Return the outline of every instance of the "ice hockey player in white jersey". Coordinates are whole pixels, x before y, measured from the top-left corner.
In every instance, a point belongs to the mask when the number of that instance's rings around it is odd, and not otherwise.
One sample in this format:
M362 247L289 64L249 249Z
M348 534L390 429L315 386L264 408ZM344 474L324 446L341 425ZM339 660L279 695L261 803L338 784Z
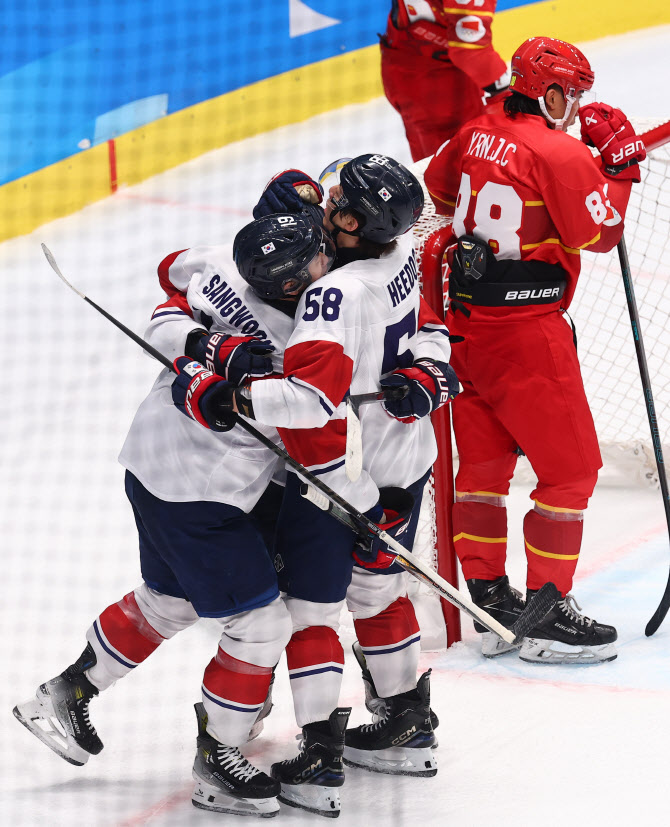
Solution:
M245 815L273 815L278 809L279 783L246 760L240 751L264 707L276 665L291 635L291 619L279 591L272 559L252 512L277 468L274 454L228 421L215 432L182 415L173 404L172 373L165 368L137 412L119 458L126 470L126 491L135 515L139 538L142 584L105 609L86 632L87 644L81 656L59 676L40 685L34 700L16 706L13 713L30 731L68 762L81 765L104 747L89 719L89 703L102 691L135 669L164 641L203 617L215 618L222 629L217 652L204 671L201 703L196 704L198 730L193 805L207 810ZM281 371L282 346L292 331L297 298L308 285L325 274L333 262L334 247L321 226L306 216L285 215L263 220L274 229L273 246L265 258L282 272L276 301L263 301L237 273L230 245L181 251L161 264L161 276L182 279L189 299L171 297L154 315L149 332L154 344L189 363L181 400L190 409L186 386L200 400L213 374L183 354L202 347L219 373L236 382ZM259 426L274 440L278 439L275 428ZM162 328L170 321L169 336Z
M405 235L421 214L423 195L419 182L409 171L387 156L365 155L343 164L340 182L331 189L325 220L337 238L339 266L301 296L295 326L285 352L284 378L259 381L236 389L224 382L212 388L207 416L214 423L218 412L237 410L260 423L277 425L289 453L360 509L387 523L409 547L413 541L421 493L438 450L428 415L457 392L458 383L447 363L450 354L447 330L421 299L411 234ZM275 546L280 580L294 624L287 657L297 721L303 732L303 747L297 758L273 765L272 774L282 782L282 800L319 813L338 806L324 779L310 769L318 763L324 766L346 738L345 763L394 774L434 775L437 769L430 749L434 742L430 717L428 675L416 682L420 632L399 566L382 576L373 573L391 565L394 557L378 546L357 552L363 568L352 569L355 536L301 496L298 476L289 472ZM385 700L383 718L375 724L341 732L341 717L337 706L344 656L336 631L345 595L353 612L357 633L378 693ZM405 400L367 408L362 412L363 470L357 481L348 480L345 471L346 432L343 401L347 395L378 390L380 384L409 386ZM252 285L254 261L263 259L241 233L236 240L236 263ZM385 508L389 486L409 490L411 500ZM275 190L279 175L267 188Z

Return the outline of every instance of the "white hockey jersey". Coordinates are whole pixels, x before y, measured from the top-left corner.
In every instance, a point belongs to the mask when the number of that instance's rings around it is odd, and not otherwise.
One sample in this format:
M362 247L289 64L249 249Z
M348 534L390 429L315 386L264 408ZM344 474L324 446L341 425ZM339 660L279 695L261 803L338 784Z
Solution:
M283 463L268 448L238 427L224 434L211 431L180 413L173 404L171 390L174 374L165 368L137 411L119 458L122 465L134 474L151 493L167 502L205 501L224 502L249 512ZM183 355L187 335L197 327L238 336L254 336L272 341L276 349L272 356L274 370L281 375L284 347L293 329L295 319L258 298L238 273L232 257L232 245L188 249L169 256L159 265L159 278L169 300L156 309L145 336L148 342L170 359ZM282 444L275 428L253 423L277 444Z
M429 417L406 425L387 415L379 403L362 406L360 413L363 449L363 472L356 483L349 482L344 467L346 444L345 395L379 391L381 377L422 357L448 362L451 353L447 329L420 296L412 233L400 237L393 250L379 258L353 262L330 273L308 288L300 299L293 332L284 353L284 379L271 378L253 384L251 393L256 421L277 426L289 453L356 507L366 511L378 501L378 487L393 485L404 487L424 476L437 456L436 440Z

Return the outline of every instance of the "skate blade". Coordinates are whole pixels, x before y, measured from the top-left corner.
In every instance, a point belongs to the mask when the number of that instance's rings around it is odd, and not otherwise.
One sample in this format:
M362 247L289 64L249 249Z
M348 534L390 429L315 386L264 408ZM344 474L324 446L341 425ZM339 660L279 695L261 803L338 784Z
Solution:
M289 806L301 809L324 817L333 818L339 817L341 808L339 793L337 788L306 784L300 785L282 784L279 801Z
M372 772L395 775L405 775L419 777L434 777L437 772L437 761L430 747L417 749L405 748L400 747L373 751L356 749L345 746L343 760L345 765L362 769Z
M61 724L55 712L53 705L49 696L40 694L39 689L36 698L14 707L13 714L28 730L54 752L66 761L76 766L82 766L88 761L90 754L77 745Z
M214 812L246 816L253 816L268 818L276 816L280 809L276 797L256 799L242 798L236 798L205 782L194 772L193 777L196 782L191 798L193 805L197 808Z
M541 663L559 665L563 664L570 665L595 665L616 659L618 654L614 644L610 643L597 646L577 646L566 644L556 641L531 638L526 638L522 646L519 657L522 661L530 663Z
M487 658L495 658L513 651L518 651L521 647L521 643L517 644L511 644L505 641L496 634L491 632L485 632L482 637L482 645L481 647L482 655Z

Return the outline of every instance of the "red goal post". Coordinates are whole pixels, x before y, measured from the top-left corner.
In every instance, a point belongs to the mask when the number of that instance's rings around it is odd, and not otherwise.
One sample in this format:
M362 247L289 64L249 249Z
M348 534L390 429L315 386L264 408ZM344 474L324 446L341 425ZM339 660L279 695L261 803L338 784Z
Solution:
M632 250L639 248L636 256L632 256L634 280L637 270L645 281L654 283L643 324L654 316L658 332L649 337L643 332L651 354L658 342L656 372L651 364L651 377L661 417L670 409L670 351L666 354L670 340L664 319L670 320L670 265L666 265L663 256L670 262L670 122L662 123L631 119L649 151L648 159L641 165L643 176L641 184L635 186L626 218L626 240ZM629 323L625 323L627 344L613 345L609 329L619 325L617 303L596 293L592 301L604 318L591 350L584 352L580 338L580 354L583 364L598 363L593 376L602 371L601 349L609 347L616 353L605 371L602 383L585 381L600 438L599 418L609 418L603 431L613 431L608 438L607 455L624 464L622 475L628 482L633 475L654 484L654 473L648 461L651 442L647 428L646 440L642 432L631 435L623 429L610 428L610 421L622 409L621 418L631 419L627 407L619 404L614 412L606 404L617 385L633 409L639 402L640 421L644 427L644 404L638 375L635 383L636 366ZM442 577L458 587L458 563L454 546L451 513L454 497L454 458L452 444L450 412L447 406L432 415L439 449L433 475L433 561ZM445 269L443 259L450 233L450 222L437 214L426 191L426 207L415 229L416 245L424 297L439 316L444 319ZM460 613L454 606L441 599L441 610L446 626L446 641L448 647L461 639ZM620 293L621 312L625 314L626 309L620 273L608 257L608 270L604 269L603 281L614 282L613 290ZM589 279L597 267L584 261L580 282ZM423 174L429 158L411 166L423 184ZM618 360L632 362L623 377L613 369L619 367ZM602 305L613 305L614 319L607 318ZM666 421L666 430L660 425L662 443L670 437ZM631 472L631 463L639 461L644 470ZM588 308L589 325L595 310ZM664 330L668 345L661 343Z

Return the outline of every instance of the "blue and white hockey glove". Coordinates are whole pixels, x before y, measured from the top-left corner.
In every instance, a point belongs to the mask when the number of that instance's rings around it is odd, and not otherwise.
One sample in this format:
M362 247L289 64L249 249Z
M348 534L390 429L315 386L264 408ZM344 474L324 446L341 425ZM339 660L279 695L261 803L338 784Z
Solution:
M324 191L320 184L311 178L308 174L296 169L289 169L273 177L267 185L259 201L253 210L253 218L257 219L267 215L278 213L300 213L306 204L318 205L322 202Z
M376 523L392 537L402 544L406 532L415 502L413 495L408 491L401 488L390 487L379 489L380 500L366 515L370 520ZM356 562L361 566L367 569L384 569L389 567L395 562L396 554L381 540L374 534L359 537L353 555Z
M206 366L209 370L238 387L252 377L262 377L272 374L273 368L270 355L275 349L271 342L252 337L236 337L221 333L207 334L196 330L187 338L186 355Z
M174 366L178 374L172 385L172 396L175 406L185 415L207 428L217 432L224 432L233 428L237 420L237 416L233 409L234 386L205 368L202 364L183 355L174 361Z
M449 364L425 358L415 361L410 368L397 370L380 381L382 388L408 387L408 393L401 399L387 399L382 401L382 405L388 414L402 422L408 424L428 415L456 397L460 389L459 382L453 369Z

